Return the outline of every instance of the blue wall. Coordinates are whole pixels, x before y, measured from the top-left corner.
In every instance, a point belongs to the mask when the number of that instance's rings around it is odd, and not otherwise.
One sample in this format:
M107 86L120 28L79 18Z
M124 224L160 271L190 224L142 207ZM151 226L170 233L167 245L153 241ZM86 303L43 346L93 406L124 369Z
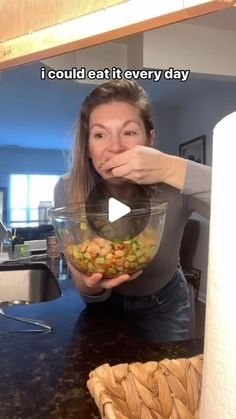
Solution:
M210 87L199 93L191 96L185 101L177 106L168 106L164 107L160 105L156 104L155 109L157 130L156 137L157 148L167 153L178 155L179 151L179 144L180 144L204 134L206 135L206 163L211 166L212 158L212 144L213 130L216 124L225 116L236 110L236 81L219 82L215 80L215 83L211 83Z
M61 150L55 150L35 149L16 147L0 147L0 187L6 187L8 192L8 207L9 209L10 187L10 174L56 174L61 175L68 171L68 153Z

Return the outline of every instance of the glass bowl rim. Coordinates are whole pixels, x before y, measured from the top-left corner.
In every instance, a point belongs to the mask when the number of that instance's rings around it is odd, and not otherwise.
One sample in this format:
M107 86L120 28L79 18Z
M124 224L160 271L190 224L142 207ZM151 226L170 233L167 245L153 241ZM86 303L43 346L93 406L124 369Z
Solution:
M97 210L91 211L93 212L86 211L86 203L76 203L67 206L59 207L52 207L48 209L48 215L53 219L58 218L63 220L84 218L85 217L95 215L100 218L107 216L108 211L102 211L98 213ZM150 207L150 215L159 214L165 213L168 206L168 202L161 202L156 199L149 199ZM132 217L147 215L147 208L134 208L130 213L125 216L134 218ZM89 204L97 208L99 204L102 200L97 203ZM125 204L132 204L132 201L121 201ZM146 202L148 200L139 200L139 203ZM80 210L80 213L77 211Z

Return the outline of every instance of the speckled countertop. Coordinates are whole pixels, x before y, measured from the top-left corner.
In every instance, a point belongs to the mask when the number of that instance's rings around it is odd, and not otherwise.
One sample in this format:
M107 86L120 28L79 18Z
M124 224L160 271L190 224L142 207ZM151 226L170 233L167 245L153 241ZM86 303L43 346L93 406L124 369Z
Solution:
M203 340L198 340L161 344L151 344L141 340L133 334L121 320L112 318L102 311L101 307L95 306L88 310L75 290L71 279L67 275L59 276L59 284L63 293L62 297L53 301L22 307L13 307L14 315L44 320L53 325L53 331L49 333L0 333L0 419L27 419L32 418L49 419L53 418L60 419L81 419L100 418L99 412L86 386L86 382L90 371L107 361L112 365L124 362L145 362L151 360L158 361L166 357L171 358L176 358L193 356L203 351ZM4 332L10 321L0 318L0 331Z

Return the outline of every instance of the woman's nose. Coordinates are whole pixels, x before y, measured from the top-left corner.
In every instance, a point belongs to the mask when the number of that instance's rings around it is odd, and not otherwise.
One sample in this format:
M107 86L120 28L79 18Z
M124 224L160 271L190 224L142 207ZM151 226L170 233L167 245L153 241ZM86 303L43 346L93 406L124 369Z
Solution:
M109 150L113 152L120 152L125 150L125 147L122 141L122 139L119 133L113 133L111 136L109 143Z

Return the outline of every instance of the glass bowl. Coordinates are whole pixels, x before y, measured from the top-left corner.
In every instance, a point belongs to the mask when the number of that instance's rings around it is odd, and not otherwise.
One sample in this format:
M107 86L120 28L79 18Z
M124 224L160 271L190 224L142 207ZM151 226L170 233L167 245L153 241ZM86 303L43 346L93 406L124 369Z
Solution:
M145 202L139 201L136 206L132 204L132 211L128 214L111 223L104 202L98 202L88 207L84 204L78 204L71 206L60 208L53 208L49 209L49 216L51 217L56 237L67 260L78 270L89 276L95 273L101 273L104 278L109 278L116 277L123 274L131 274L145 268L153 259L157 253L161 240L163 232L167 207L167 203L161 203L154 199Z

